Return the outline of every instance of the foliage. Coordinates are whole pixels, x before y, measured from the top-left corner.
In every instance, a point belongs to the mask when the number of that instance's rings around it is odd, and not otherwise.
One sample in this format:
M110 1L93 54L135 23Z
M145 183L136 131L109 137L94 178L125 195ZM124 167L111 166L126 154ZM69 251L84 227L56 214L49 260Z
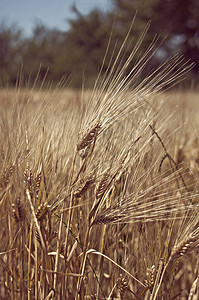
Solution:
M16 78L16 74L18 70L18 65L21 60L21 52L23 41L22 43L21 35L21 31L14 26L14 25L10 27L6 27L5 24L1 24L0 29L0 82L4 84L8 82L12 82Z
M196 65L193 71L195 81L197 81L199 66L198 50L199 48L199 23L198 19L199 11L199 4L198 0L186 1L177 0L174 2L170 0L164 1L156 0L144 1L134 0L113 0L113 7L112 11L105 13L98 10L91 11L88 15L84 16L74 6L73 9L76 14L76 18L70 21L70 28L67 32L63 32L57 29L49 29L41 23L36 24L31 37L27 38L23 37L22 32L15 26L7 27L3 23L0 28L0 81L2 85L15 83L20 69L23 68L24 82L32 83L31 77L33 79L40 68L40 78L44 78L47 71L49 81L56 83L63 77L70 78L70 86L76 87L80 87L84 81L87 86L92 86L102 62L110 38L111 36L111 43L110 48L114 49L113 58L114 59L128 31L135 15L137 16L130 34L131 39L131 43L135 43L149 21L151 22L145 39L140 47L135 59L139 57L145 51L156 35L160 36L160 40L166 39L160 46L150 65L143 71L143 77L145 77L151 69L156 68L160 61L177 53L183 54L185 58L195 62ZM111 55L106 60L102 72L103 74L108 66ZM129 56L128 46L124 55Z

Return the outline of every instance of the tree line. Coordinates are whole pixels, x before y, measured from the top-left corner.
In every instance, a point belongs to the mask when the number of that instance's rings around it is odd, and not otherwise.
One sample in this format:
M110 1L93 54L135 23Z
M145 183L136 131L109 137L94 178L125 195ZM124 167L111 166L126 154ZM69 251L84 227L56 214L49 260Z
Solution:
M20 76L24 85L32 85L38 72L40 80L47 76L46 82L51 82L51 84L55 84L65 77L69 86L79 88L83 82L89 87L93 85L95 79L98 73L108 45L110 49L107 54L107 58L103 65L102 76L109 67L109 61L114 59L122 44L134 18L135 20L131 31L129 35L129 47L126 48L124 56L128 57L131 46L136 43L148 24L148 30L144 40L140 45L140 49L135 56L135 61L144 53L154 39L158 40L157 35L159 38L159 48L148 66L143 71L143 76L151 69L156 68L160 61L176 54L182 54L186 60L190 60L196 64L191 73L187 75L189 79L196 82L199 78L199 0L167 0L163 1L159 0L113 0L113 9L106 13L96 9L85 16L74 7L72 8L76 13L76 18L70 21L70 29L66 32L56 29L50 29L41 23L35 26L31 37L27 38L24 37L21 30L15 26L7 26L1 23L0 30L0 82L1 86L14 85Z

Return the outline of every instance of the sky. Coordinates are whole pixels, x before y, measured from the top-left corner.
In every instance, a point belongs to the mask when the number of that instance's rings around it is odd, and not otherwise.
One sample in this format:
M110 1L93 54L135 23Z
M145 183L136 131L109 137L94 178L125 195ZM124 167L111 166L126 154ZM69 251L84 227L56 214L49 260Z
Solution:
M89 13L92 9L97 8L105 12L110 10L112 1L110 0L0 0L0 24L11 25L16 24L22 29L25 36L30 36L34 27L36 23L40 22L50 28L57 28L64 31L68 29L69 27L67 20L71 18L74 19L76 15L71 10L71 6L75 4L77 8L81 13L85 15Z

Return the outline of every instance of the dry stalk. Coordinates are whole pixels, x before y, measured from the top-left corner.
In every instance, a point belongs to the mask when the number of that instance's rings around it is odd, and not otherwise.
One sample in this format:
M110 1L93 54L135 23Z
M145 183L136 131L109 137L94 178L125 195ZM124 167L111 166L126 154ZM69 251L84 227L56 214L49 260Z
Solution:
M115 265L128 275L134 280L138 283L143 287L146 287L144 283L143 283L138 279L130 273L120 265L113 260L109 257L108 256L93 249L90 249L85 253L89 254L93 254L97 255L102 256L112 263L113 264Z
M102 198L104 194L107 189L109 182L110 174L107 172L105 172L102 177L101 181L99 183L97 188L96 189L96 199L98 200Z
M77 198L81 198L94 183L95 181L95 177L91 175L86 178L80 180L80 184L78 188L74 191L74 197Z
M171 264L174 261L172 260L177 260L183 256L194 250L197 246L198 248L199 240L199 232L197 228L196 230L191 233L186 239L182 241L177 245L174 248L171 254L170 261Z
M57 275L59 263L60 251L61 234L62 230L63 220L63 214L62 212L59 225L59 229L57 238L56 255L55 261L54 274L54 280L53 287L54 291L56 291L57 283Z
M178 165L171 156L168 152L165 145L164 144L162 140L158 134L155 130L151 125L149 125L153 133L154 134L156 135L162 146L165 152L165 154L162 159L159 167L159 171L161 171L161 169L163 162L166 159L164 158L168 158L171 166L172 168L172 164L173 164L175 168L179 175L183 185L188 193L189 191L187 187L183 177L181 173L178 169Z
M156 273L156 269L154 264L151 268L147 268L146 277L145 283L148 288L149 286L150 290L153 286L155 282Z
M29 202L31 210L33 217L33 219L35 223L36 228L40 238L42 247L45 252L46 245L45 247L45 245L43 237L41 231L37 218L35 212L32 202L29 190L27 188L26 191L27 198Z
M41 203L37 209L36 213L36 217L38 221L41 221L46 218L47 215L49 210L48 209L48 204L46 201L45 203Z
M152 294L151 292L150 300L155 300L158 294L160 285L162 281L165 268L164 269L164 264L163 260L160 260L159 263L156 275L155 281L153 287Z
M197 277L192 284L189 294L188 300L197 300L199 295L198 289L198 285L199 277Z
M157 298L160 288L162 284L163 279L167 270L170 266L170 265L175 263L175 261L181 258L185 255L192 251L198 246L199 240L199 235L198 230L194 230L187 238L187 239L181 242L176 246L174 248L168 261L165 266L161 265L161 271L158 277L158 273L157 271L156 279L151 296L150 300L154 300Z
M31 250L32 240L33 225L32 223L30 228L29 235L29 241L28 246L29 244L28 249L29 249L28 254L28 277L27 275L28 281L28 300L31 300L31 252L32 248Z
M35 268L34 272L35 278L35 299L38 299L38 246L36 236L34 233L34 238L35 254Z
M121 273L119 277L117 280L117 287L118 291L120 294L121 299L123 299L124 294L128 289L128 283Z
M1 191L7 187L10 181L10 179L14 171L15 167L15 166L12 165L11 167L5 169L0 179L0 191Z
M82 138L80 140L77 145L77 150L82 158L85 158L88 154L87 149L89 150L91 145L100 133L101 127L100 123L98 123L92 127L88 132L89 133L84 134Z
M87 254L87 250L91 228L92 227L88 226L87 229L85 236L84 244L83 249L81 262L80 267L80 274L83 276L78 278L77 287L76 291L75 300L82 299L80 298L79 298L81 294L81 293L82 277L83 279L86 264Z

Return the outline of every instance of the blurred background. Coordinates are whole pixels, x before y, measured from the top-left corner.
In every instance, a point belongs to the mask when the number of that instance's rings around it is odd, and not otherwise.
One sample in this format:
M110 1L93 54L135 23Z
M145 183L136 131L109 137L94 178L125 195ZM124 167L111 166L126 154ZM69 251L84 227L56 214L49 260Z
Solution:
M21 85L28 86L32 85L38 73L40 82L46 77L45 82L54 86L64 78L67 83L67 87L81 88L83 82L86 87L92 87L100 68L111 35L110 49L101 74L109 67L109 61L112 55L115 56L123 41L136 13L136 18L130 35L129 44L134 45L150 20L150 26L138 53L135 58L135 62L141 56L153 40L157 34L160 38L159 48L150 63L143 71L143 76L152 69L157 67L162 61L173 55L182 54L186 59L197 64L187 76L186 84L197 87L199 78L199 0L193 0L85 0L61 0L57 1L49 0L37 0L33 1L21 0L0 0L0 87L14 86L19 78L21 78ZM126 56L131 51L129 46L126 50Z

